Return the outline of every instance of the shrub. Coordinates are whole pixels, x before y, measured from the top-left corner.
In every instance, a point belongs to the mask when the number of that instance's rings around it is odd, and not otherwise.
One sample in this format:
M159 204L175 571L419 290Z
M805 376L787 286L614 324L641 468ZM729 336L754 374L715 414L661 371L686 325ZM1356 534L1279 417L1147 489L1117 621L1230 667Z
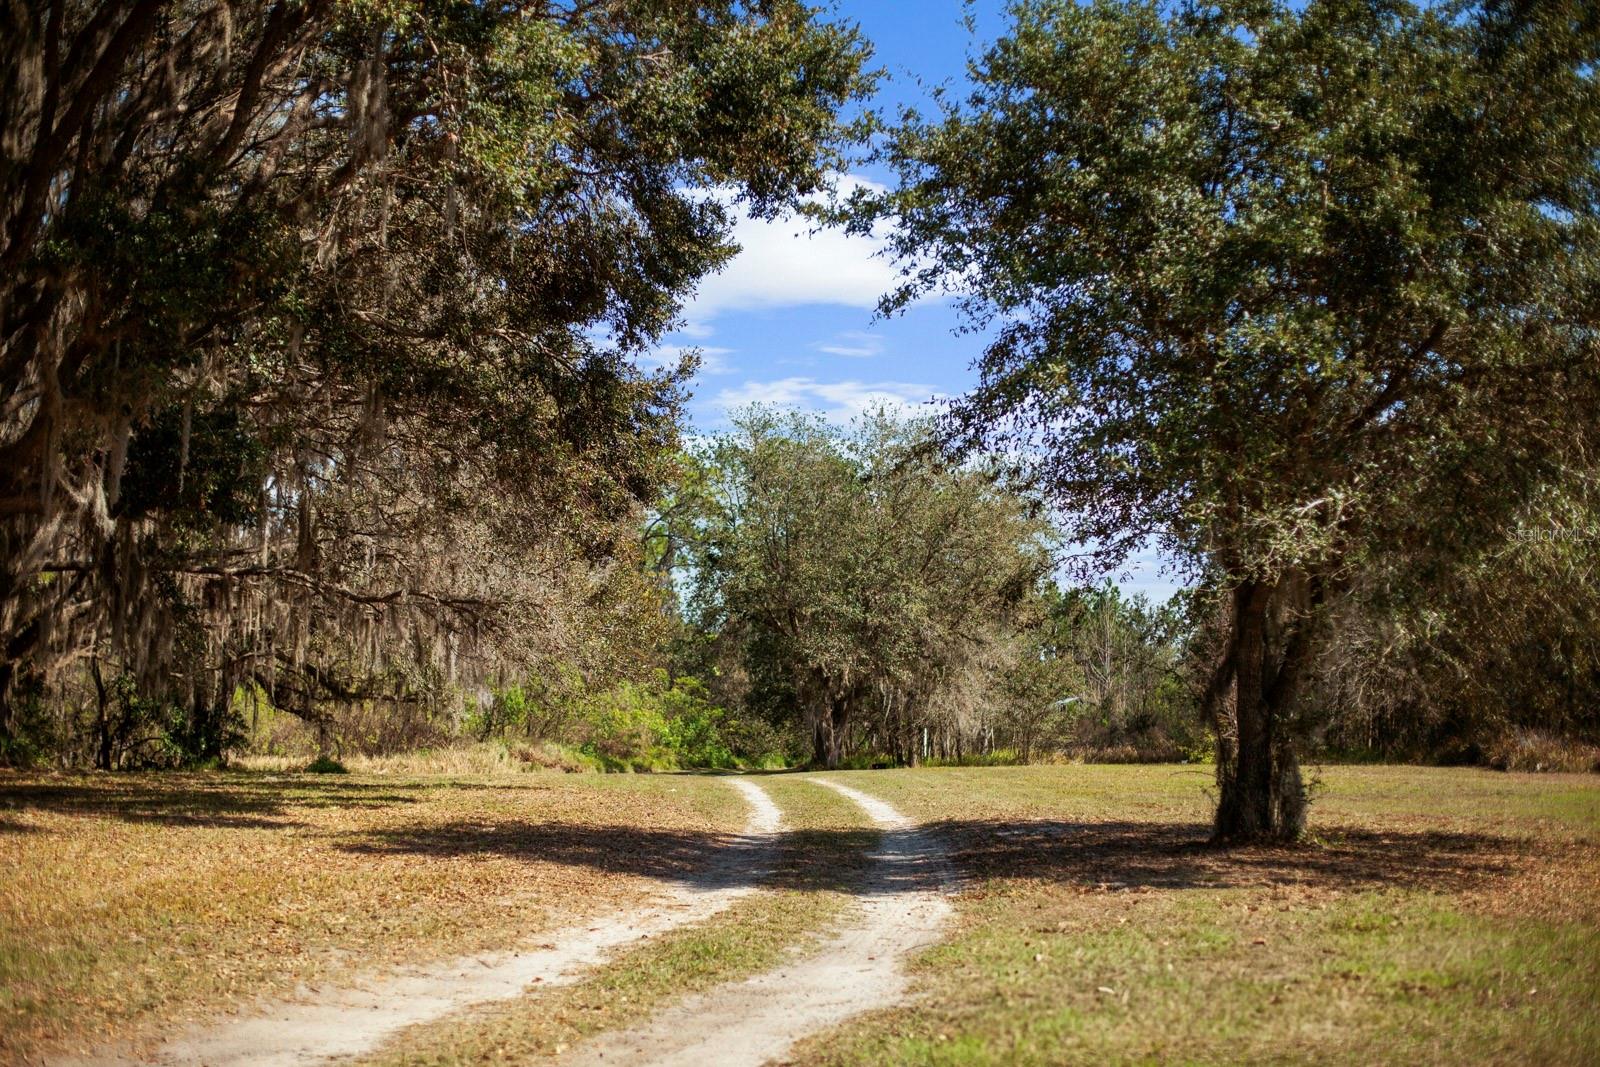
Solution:
M518 736L534 742L543 742L557 739L570 732L571 722L582 701L586 687L580 674L571 667L555 667L550 674L530 676L495 690L485 699L468 699L462 726L462 731L481 741L497 736Z
M1532 730L1510 730L1486 746L1486 763L1494 769L1527 772L1579 772L1600 771L1600 747L1548 733Z
M730 768L736 765L734 753L723 735L722 726L728 715L723 709L712 704L704 686L697 678L686 677L675 680L660 696L666 725L664 742L679 766L703 768Z
M325 756L320 756L305 767L305 773L330 774L348 774L347 768L338 760Z
M720 731L726 712L711 703L703 685L693 678L680 678L669 682L665 672L657 672L649 683L625 683L583 700L580 711L581 752L600 761L609 770L657 770L683 767L728 768L737 765L732 751Z
M806 753L796 745L797 730L783 730L757 715L726 712L719 724L719 730L737 765L765 770L786 768L804 760Z
M958 757L933 757L926 760L923 765L931 767L973 767L1018 766L1023 764L1020 754L1017 750L1009 748L999 748L989 752L968 753Z

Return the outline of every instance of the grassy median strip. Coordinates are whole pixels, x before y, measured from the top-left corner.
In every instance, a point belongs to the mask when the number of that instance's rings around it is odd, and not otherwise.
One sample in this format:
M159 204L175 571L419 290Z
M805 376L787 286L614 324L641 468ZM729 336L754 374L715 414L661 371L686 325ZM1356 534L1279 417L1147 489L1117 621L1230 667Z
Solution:
M1196 769L1169 766L935 770L840 776L941 827L970 879L951 937L915 964L920 996L915 1005L869 1016L804 1044L792 1057L800 1064L1469 1063L1593 1063L1600 1035L1593 1009L1600 996L1600 782L1588 776L1553 777L1417 768L1330 768L1323 772L1314 843L1300 848L1213 850L1205 846L1207 806Z
M51 776L0 774L0 1061L26 1060L51 1049L79 1051L112 1039L132 1039L307 984L336 983L389 966L497 949L538 931L641 899L657 878L691 867L743 826L748 807L724 782L692 776L597 776L534 772L479 779L239 774Z
M878 836L855 804L796 776L773 775L757 779L784 812L785 828L778 865L769 884L706 923L670 932L616 959L579 984L464 1013L406 1031L373 1056L357 1061L365 1067L388 1067L516 1062L558 1055L590 1035L635 1024L677 998L768 970L792 954L802 954L835 930L851 908L850 890Z

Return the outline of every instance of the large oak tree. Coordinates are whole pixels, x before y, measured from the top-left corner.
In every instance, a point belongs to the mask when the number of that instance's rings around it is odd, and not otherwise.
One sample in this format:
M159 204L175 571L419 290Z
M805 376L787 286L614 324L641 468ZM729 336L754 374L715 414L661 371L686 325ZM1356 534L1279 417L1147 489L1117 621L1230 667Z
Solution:
M668 328L694 282L728 258L729 208L695 190L730 188L741 209L774 214L819 188L849 137L838 111L867 87L860 37L792 0L724 0L688 5L658 0L0 0L0 746L19 706L88 657L107 657L144 691L217 712L252 678L294 710L397 693L469 662L521 657L531 634L570 652L570 631L606 613L584 608L617 574L634 511L661 481L676 432L677 377L641 375L630 357Z
M953 407L949 430L957 442L1013 448L1062 507L1074 533L1112 560L1151 535L1194 563L1218 598L1218 652L1205 698L1219 726L1219 839L1295 838L1304 824L1305 802L1294 747L1302 691L1325 604L1362 562L1401 551L1443 562L1503 536L1521 507L1563 470L1594 463L1600 316L1600 8L1583 2L1411 4L1392 0L1317 0L1297 8L1262 0L1200 4L1023 0L1012 32L973 64L974 91L929 119L910 113L888 136L883 154L900 171L898 189L852 203L860 227L891 218L906 279L888 310L938 286L959 288L976 323L992 330L977 388Z

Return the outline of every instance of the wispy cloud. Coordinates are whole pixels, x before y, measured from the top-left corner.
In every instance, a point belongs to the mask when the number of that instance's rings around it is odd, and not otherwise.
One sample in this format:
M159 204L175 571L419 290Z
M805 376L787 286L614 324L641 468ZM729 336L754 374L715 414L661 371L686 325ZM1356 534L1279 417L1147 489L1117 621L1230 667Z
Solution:
M734 351L730 348L696 345L663 345L640 355L638 363L647 369L660 369L678 366L684 355L692 351L700 355L699 374L718 375L733 373L725 357Z
M851 358L869 358L882 354L885 347L883 339L877 335L862 331L846 331L837 335L832 341L816 345L817 350L828 354Z
M683 312L688 324L681 332L690 337L708 336L712 320L727 312L815 304L870 308L899 280L895 267L879 254L887 243L878 235L851 235L832 228L818 230L805 218L765 220L742 217L735 223L733 237L742 250L722 271L703 280ZM851 174L836 179L841 195L858 188L883 189L881 185ZM707 195L731 199L728 193L712 192Z
M762 382L751 381L720 391L712 402L724 417L732 411L755 404L817 411L831 421L843 423L863 414L881 408L898 414L913 414L940 395L934 387L922 384L889 381L873 382L850 380L827 382L797 376Z
M702 339L711 335L714 331L708 323L701 321L687 321L679 326L677 332L687 337L695 339Z

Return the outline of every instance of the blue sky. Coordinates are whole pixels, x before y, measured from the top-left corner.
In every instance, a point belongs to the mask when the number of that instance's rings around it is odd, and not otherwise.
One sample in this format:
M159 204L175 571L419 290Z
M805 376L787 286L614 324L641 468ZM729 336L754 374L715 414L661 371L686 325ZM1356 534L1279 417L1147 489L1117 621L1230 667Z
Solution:
M726 427L729 412L755 402L818 412L840 423L876 405L911 410L937 397L959 394L972 384L981 338L956 334L959 318L947 300L924 300L893 319L876 319L875 302L895 281L893 266L877 255L878 241L832 232L814 234L803 220L766 222L744 220L734 234L743 251L723 272L705 280L685 310L685 327L667 338L658 358L669 361L683 347L699 347L703 357L689 410L694 430L711 433ZM832 7L835 17L858 23L875 48L874 65L887 70L874 104L892 116L907 104L931 111L929 90L941 82L964 83L967 58L1001 33L1007 25L1001 0L841 0ZM1164 600L1176 586L1151 555L1135 560L1118 579L1124 590ZM843 181L888 182L889 174L858 164ZM964 23L970 14L975 34Z

